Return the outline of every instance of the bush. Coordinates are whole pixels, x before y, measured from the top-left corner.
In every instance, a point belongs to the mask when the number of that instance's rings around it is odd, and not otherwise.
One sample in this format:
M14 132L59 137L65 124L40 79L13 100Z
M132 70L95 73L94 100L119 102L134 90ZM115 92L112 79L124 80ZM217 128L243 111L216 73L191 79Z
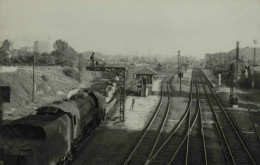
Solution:
M69 77L75 79L79 81L79 72L74 69L70 67L68 68L64 68L63 71L64 74Z
M53 56L47 53L44 53L40 55L38 61L39 64L50 65L55 65L55 60L57 59Z

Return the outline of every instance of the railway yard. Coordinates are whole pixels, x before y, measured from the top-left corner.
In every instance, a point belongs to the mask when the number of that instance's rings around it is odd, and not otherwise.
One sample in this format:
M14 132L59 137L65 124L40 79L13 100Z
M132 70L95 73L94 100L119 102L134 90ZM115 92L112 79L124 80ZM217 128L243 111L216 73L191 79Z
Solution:
M131 0L94 1L90 0L82 1L68 0L64 1L54 0L0 0L0 155L0 165L260 165L260 21L260 0L234 0L225 1L213 0L209 2L204 0L177 0L163 1L149 0L145 1Z
M232 108L221 102L227 102L215 91L218 89L213 87L214 77L212 73L207 70L199 69L187 69L182 80L182 92L179 91L179 81L173 69L164 73L159 77L154 84L154 94L143 98L130 95L126 97L126 103L125 122L119 122L118 112L116 111L88 137L75 157L69 164L105 164L145 164L244 164L259 164L260 152L259 123L260 121L258 104L254 104L241 103L238 108ZM135 97L136 103L134 110L130 110L131 101Z
M255 102L248 97L243 95L249 95L248 91L240 94L238 107L232 107L227 100L229 93L217 87L218 80L210 70L193 67L188 68L183 74L181 81L182 85L180 89L180 81L175 67L170 67L166 69L158 70L158 74L152 86L150 95L143 97L137 96L134 88L127 88L125 102L125 117L124 122L120 121L119 112L119 106L116 106L107 112L106 119L85 138L81 140L79 145L74 150L71 158L66 161L66 164L76 165L91 164L99 165L104 164L112 165L119 164L125 165L162 164L217 164L221 165L226 164L260 164L260 142L259 127L260 119L259 102ZM134 81L130 78L127 82L127 86ZM131 109L133 98L135 101L135 106ZM100 83L97 87L93 86L92 89L100 88ZM17 133L11 133L11 136L17 136Z

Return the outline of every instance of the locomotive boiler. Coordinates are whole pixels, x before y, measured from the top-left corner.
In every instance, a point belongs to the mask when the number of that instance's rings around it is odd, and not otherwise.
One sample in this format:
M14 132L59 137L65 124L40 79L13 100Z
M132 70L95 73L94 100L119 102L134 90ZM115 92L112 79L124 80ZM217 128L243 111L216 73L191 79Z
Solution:
M81 139L85 137L103 121L105 114L102 106L105 98L99 93L90 91L86 89L76 89L68 94L68 98L62 101L54 102L48 105L38 108L35 115L31 115L11 122L2 126L0 130L0 165L10 165L14 164L23 165L30 165L34 164L41 165L52 165L65 162L67 159L71 159L73 149Z

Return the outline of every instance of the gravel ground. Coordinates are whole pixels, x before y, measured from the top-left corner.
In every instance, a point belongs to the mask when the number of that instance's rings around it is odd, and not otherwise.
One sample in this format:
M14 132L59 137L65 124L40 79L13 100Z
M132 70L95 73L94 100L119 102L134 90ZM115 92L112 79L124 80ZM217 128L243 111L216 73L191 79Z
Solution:
M99 127L90 135L85 146L82 148L77 157L76 157L74 162L71 163L74 165L109 165L115 165L120 164L123 160L124 157L128 154L128 150L129 150L131 146L140 135L141 131L137 131L129 130L118 128L112 128L108 126L104 125L103 125Z
M190 90L189 82L191 74L191 69L189 69L184 73L184 77L182 79L182 89L181 87L182 93L180 94L179 78L176 75L175 78L173 80L172 87L172 91L171 104L170 103L171 110L169 111L169 115L168 119L166 123L166 130L165 128L164 132L170 132L172 128L176 125L181 117L184 113L185 112L188 101L189 96L188 94Z
M260 164L260 143L256 134L254 126L249 114L248 111L243 111L229 110L228 113L234 122L239 128L239 131L242 135L250 152L253 154L257 161L257 164ZM259 115L259 114L260 113L256 114Z

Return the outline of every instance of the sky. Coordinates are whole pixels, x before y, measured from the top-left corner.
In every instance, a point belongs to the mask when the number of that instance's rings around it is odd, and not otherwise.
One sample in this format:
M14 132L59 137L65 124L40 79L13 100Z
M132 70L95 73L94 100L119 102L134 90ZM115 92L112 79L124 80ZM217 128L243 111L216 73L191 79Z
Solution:
M60 39L67 41L69 45L79 52L90 51L97 51L106 54L117 54L130 55L132 54L145 55L149 54L149 49L151 55L165 55L169 56L176 55L179 49L181 51L181 55L203 57L206 53L212 53L229 51L235 48L236 41L240 41L240 47L253 46L253 40L256 39L260 42L260 0L0 0L0 41L7 39L12 40L14 49L24 46L32 46L33 41L38 40L46 40L49 38L53 41Z

